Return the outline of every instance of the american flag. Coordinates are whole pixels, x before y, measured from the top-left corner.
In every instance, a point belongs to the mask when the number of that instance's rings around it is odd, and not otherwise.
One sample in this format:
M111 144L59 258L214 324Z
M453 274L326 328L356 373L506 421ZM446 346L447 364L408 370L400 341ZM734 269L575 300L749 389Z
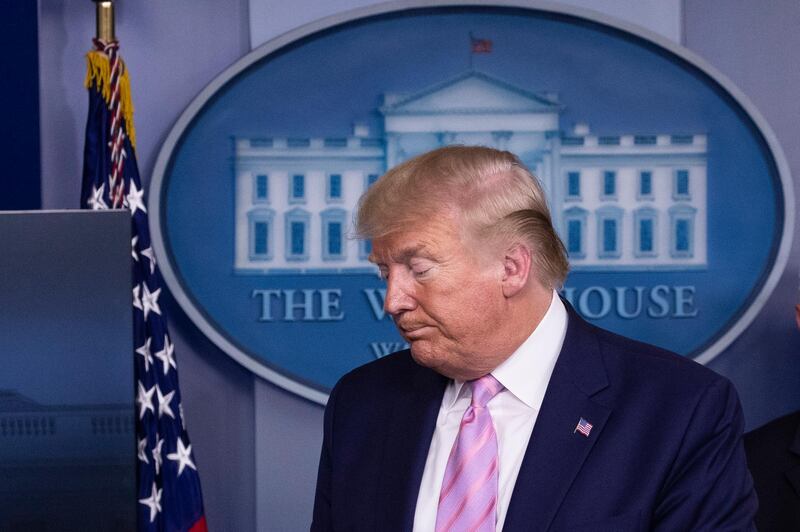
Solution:
M583 436L588 437L592 429L593 425L585 419L581 417L573 432L573 433L578 432L582 434Z
M85 139L81 207L93 209L129 209L132 219L131 250L132 260L133 348L136 398L137 488L137 530L142 531L206 531L200 482L184 421L174 348L167 330L166 319L159 300L162 294L161 281L150 239L144 195L135 158L135 139L128 73L118 53L118 42L94 39L94 49L87 54L88 64L86 86L89 91L89 108Z
M478 54L491 53L493 44L492 40L483 38L477 38L470 34L471 53Z

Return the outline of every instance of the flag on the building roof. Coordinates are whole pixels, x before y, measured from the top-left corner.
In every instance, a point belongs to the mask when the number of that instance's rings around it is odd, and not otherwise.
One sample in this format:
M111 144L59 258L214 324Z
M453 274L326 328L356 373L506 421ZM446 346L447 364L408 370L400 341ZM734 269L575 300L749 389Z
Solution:
M493 44L492 40L484 38L476 38L470 33L471 52L474 54L478 54L491 53Z
M161 280L150 238L144 194L136 163L133 113L128 72L118 53L118 42L94 39L94 49L87 54L88 65L85 85L89 92L89 108L85 138L81 207L93 209L129 209L132 219L131 239L133 326L134 335L131 353L134 359L137 460L137 522L139 531L206 531L200 482L184 419L175 356L160 298L162 294Z

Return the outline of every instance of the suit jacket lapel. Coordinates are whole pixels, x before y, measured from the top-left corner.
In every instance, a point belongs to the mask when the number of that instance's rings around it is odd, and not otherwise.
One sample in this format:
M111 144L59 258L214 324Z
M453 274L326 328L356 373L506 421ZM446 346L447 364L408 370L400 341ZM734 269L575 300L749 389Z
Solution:
M377 502L377 530L412 530L418 492L447 379L430 370L419 367L412 377L412 386L407 388L407 393L396 398L392 412L389 418L378 487Z
M596 337L588 326L565 301L569 314L568 331L552 375L517 478L504 525L505 532L520 530L545 530L549 527L569 488L594 444L598 440L612 409L592 399L593 395L608 386L607 376ZM588 437L575 430L581 417L593 425Z

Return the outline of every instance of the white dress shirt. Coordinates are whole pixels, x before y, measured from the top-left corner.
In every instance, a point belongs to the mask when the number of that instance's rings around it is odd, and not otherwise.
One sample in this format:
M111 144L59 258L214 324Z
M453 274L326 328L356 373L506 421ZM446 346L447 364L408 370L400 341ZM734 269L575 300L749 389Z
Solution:
M544 317L534 331L510 357L491 373L505 388L487 404L495 426L498 442L499 463L496 532L502 530L515 482L551 375L566 334L567 314L564 306L554 290L551 303ZM417 500L413 532L434 532L440 491L448 458L458 433L462 417L471 401L471 389L461 381L451 381L445 390L428 454Z

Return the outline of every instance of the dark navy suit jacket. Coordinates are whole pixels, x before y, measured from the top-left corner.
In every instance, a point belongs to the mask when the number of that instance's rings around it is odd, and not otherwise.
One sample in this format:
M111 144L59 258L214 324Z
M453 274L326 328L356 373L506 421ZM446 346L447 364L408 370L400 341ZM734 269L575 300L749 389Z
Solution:
M504 532L559 530L624 531L751 530L757 504L742 445L743 416L736 392L728 380L683 357L609 333L585 322L567 305L569 316L568 330L541 407L515 485L504 525ZM416 364L405 350L363 366L344 376L332 391L325 414L324 435L311 531L411 531L419 487L447 378ZM588 438L574 430L581 417L594 425Z
M756 521L760 532L796 531L800 529L800 410L777 419L745 435L744 440L749 467L752 472L760 502L760 506Z

